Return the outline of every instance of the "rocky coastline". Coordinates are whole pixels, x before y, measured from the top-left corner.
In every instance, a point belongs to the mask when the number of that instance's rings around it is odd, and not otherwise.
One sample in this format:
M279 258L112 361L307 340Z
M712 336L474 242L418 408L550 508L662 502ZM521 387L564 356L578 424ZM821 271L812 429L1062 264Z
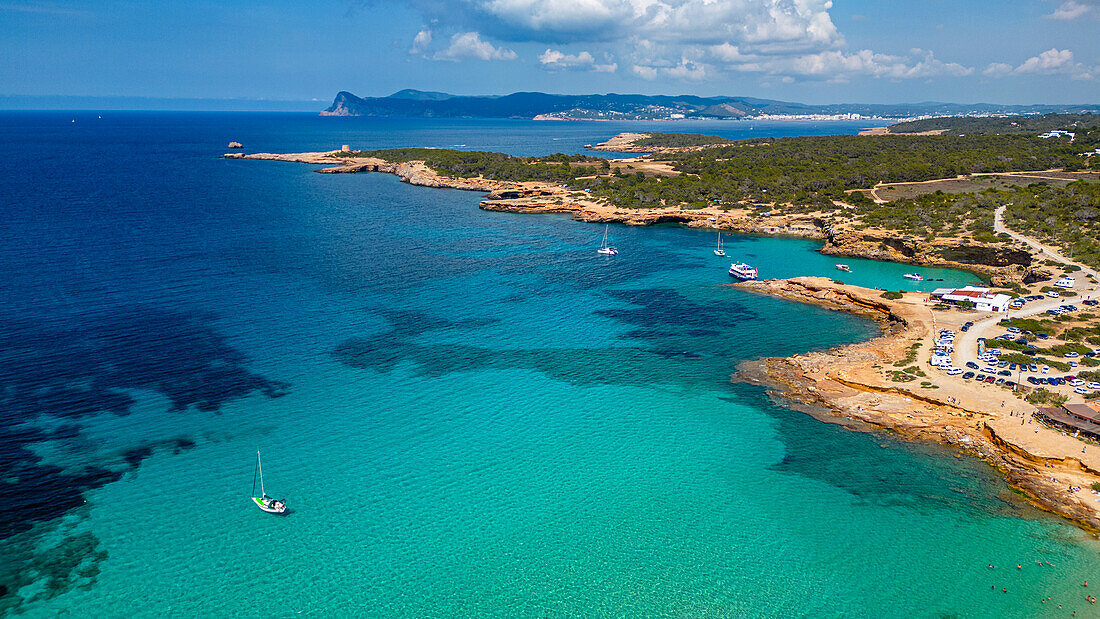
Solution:
M1033 505L1064 517L1089 533L1100 534L1100 508L1086 500L1090 485L1100 480L1100 465L1079 455L1080 443L1030 420L1034 407L1012 397L1010 406L991 407L988 395L974 394L943 383L929 388L889 380L898 358L923 367L937 322L920 293L911 293L898 300L883 299L878 291L840 284L826 278L803 277L786 280L755 281L732 285L743 290L869 317L881 325L882 334L870 340L825 351L812 352L785 358L774 357L744 362L732 380L765 386L770 396L788 406L807 412L822 420L859 429L885 430L910 440L926 440L948 445L966 454L979 457L1001 471L1008 483ZM1086 489L1084 495L1068 490L1074 485ZM938 383L951 377L938 376L929 378Z
M375 172L394 174L404 182L419 186L477 191L487 194L478 206L487 211L519 213L565 213L582 222L640 226L673 223L695 228L719 229L735 233L805 238L823 241L821 253L839 257L862 258L931 267L960 269L972 272L996 285L1004 286L1043 278L1033 272L1031 256L1027 252L957 240L939 239L931 242L902 235L832 229L821 219L805 214L762 216L753 209L712 207L689 209L675 206L633 209L624 209L552 183L503 181L475 177L469 178L440 175L420 161L396 163L369 157L340 157L341 150L297 153L226 153L223 158L293 162L325 166L315 171L329 174Z

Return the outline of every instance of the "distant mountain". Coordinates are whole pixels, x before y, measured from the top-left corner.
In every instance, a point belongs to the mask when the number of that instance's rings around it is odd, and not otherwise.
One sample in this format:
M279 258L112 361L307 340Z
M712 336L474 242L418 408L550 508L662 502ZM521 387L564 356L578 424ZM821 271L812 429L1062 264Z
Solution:
M389 96L360 98L346 91L338 93L331 106L320 114L328 116L461 117L490 118L605 119L734 118L757 117L767 115L853 115L894 118L972 114L1026 114L1100 112L1100 105L1032 105L962 104L931 102L908 104L843 104L813 105L747 97L702 97L690 95L673 96L628 94L556 95L537 92L519 92L502 96L462 96L406 89Z
M454 98L455 95L441 92L429 91L420 91L412 89L404 89L393 94L387 97L393 99L402 99L428 101L430 100L439 101Z

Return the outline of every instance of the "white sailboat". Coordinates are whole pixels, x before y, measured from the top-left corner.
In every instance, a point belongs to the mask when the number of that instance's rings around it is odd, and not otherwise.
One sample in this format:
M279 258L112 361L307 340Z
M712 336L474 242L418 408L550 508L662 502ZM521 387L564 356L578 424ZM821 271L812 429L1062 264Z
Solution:
M285 501L272 498L267 495L264 489L261 460L259 451L257 451L257 464L254 473L254 478L251 498L258 507L263 511L269 513L282 514L286 512L286 506ZM255 489L257 474L258 474L261 490L261 494L258 498L255 493Z
M606 224L603 239L600 247L597 251L598 254L612 256L618 254L618 250L614 247L608 245L608 227Z
M717 234L717 246L713 253L717 256L725 256L726 254L722 248L721 231L719 230Z

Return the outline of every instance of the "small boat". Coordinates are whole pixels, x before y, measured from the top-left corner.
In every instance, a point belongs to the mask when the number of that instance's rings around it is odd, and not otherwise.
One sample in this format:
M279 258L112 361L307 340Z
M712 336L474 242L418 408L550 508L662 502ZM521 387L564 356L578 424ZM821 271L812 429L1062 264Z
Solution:
M717 246L713 253L717 256L725 256L726 252L722 248L721 233L719 229L717 239Z
M849 266L845 264L836 264L835 266L837 270L843 271L846 272L851 272L851 270Z
M915 273L908 273L903 275L903 277L910 280L919 281L923 281L923 277L919 274Z
M730 275L741 280L756 280L758 273L756 268L742 262L732 263L729 272Z
M618 250L614 247L608 245L608 227L606 224L602 243L600 247L597 251L598 254L612 256L618 254Z
M267 495L264 489L261 460L259 451L257 451L257 464L254 473L254 478L252 492L252 499L257 506L263 511L268 513L281 514L286 512L286 506L285 501L275 499ZM261 494L258 498L255 494L255 489L257 474L258 475L261 488Z

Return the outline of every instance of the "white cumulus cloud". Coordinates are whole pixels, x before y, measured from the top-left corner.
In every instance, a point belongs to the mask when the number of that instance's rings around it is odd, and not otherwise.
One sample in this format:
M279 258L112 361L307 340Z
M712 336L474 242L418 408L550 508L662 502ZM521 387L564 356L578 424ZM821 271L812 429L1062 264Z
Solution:
M936 59L930 50L912 49L909 56L881 54L865 49L850 53L839 50L831 50L810 54L774 57L741 54L727 48L711 48L712 55L718 60L733 61L727 66L730 70L744 72L758 72L786 76L795 76L842 81L859 76L866 76L891 79L913 79L943 76L964 76L973 73L973 69L960 64Z
M1093 79L1100 71L1095 67L1089 68L1076 60L1073 52L1067 49L1063 50L1053 48L1029 58L1014 68L1008 63L992 63L982 72L986 75L994 77L1002 77L1012 75L1067 75L1073 79Z
M550 71L565 70L587 70L610 73L617 71L617 63L609 61L604 64L598 64L594 56L589 51L582 51L576 54L567 54L561 51L548 48L537 57L543 67Z
M1059 20L1073 20L1090 14L1096 16L1100 15L1100 11L1097 10L1100 5L1100 0L1066 0L1061 2L1054 12L1046 17Z
M962 64L935 58L931 51L915 50L903 55L883 54L869 49L849 50L831 15L833 0L402 0L422 12L436 39L457 31L449 48L430 57L449 60L466 58L507 59L516 55L499 42L536 43L545 51L536 55L540 66L549 71L578 70L616 72L619 60L634 75L649 80L665 77L688 80L711 78L723 73L754 72L777 78L790 77L844 81L856 76L890 79L918 79L970 75L975 70ZM1055 0L1064 4L1072 2L1094 4L1100 0ZM414 42L414 50L424 47ZM572 51L582 46L587 51Z
M432 35L430 29L423 29L417 33L413 40L413 43L409 51L410 54L419 54L424 52L430 44L432 40Z
M1069 50L1060 50L1053 48L1028 59L1015 69L1014 73L1064 73L1070 71L1075 65L1073 52Z
M452 36L449 47L435 54L434 58L438 60L449 60L456 61L465 59L490 60L514 60L519 56L512 50L501 47L497 47L486 41L482 40L478 32L462 32Z

